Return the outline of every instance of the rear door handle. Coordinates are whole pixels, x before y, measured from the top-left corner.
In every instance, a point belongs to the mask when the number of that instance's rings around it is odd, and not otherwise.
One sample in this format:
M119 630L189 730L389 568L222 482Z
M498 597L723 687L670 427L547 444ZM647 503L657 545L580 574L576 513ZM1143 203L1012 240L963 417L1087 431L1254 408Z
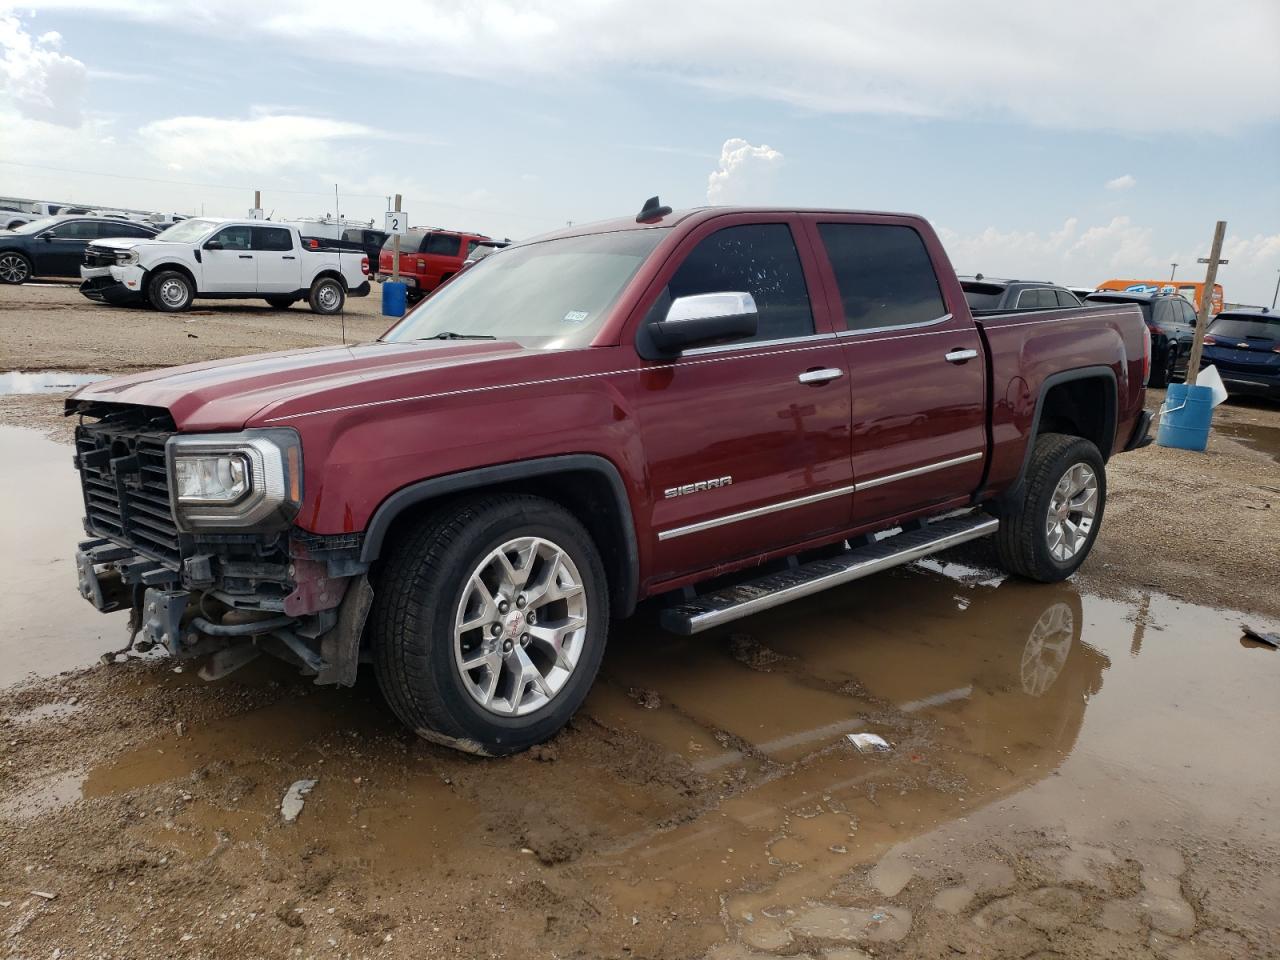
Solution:
M252 255L247 255L243 254L238 256L241 259L252 259Z
M965 362L978 356L978 351L974 349L955 349L945 354L945 360L951 363L960 364Z
M291 255L284 255L283 257L282 255L282 260L295 260L296 258L295 256Z
M818 368L805 371L798 376L798 381L803 384L816 385L826 383L839 378L843 375L843 371L836 368Z

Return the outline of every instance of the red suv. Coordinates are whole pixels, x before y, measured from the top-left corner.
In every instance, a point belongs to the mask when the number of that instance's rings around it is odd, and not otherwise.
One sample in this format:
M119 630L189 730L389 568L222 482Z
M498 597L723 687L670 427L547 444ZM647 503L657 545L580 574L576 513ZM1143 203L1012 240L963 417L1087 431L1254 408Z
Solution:
M400 237L400 279L407 284L409 302L416 302L458 272L483 240L490 239L484 235L453 231L415 228ZM386 277L392 275L394 265L393 238L388 237L383 245L379 259L378 272Z

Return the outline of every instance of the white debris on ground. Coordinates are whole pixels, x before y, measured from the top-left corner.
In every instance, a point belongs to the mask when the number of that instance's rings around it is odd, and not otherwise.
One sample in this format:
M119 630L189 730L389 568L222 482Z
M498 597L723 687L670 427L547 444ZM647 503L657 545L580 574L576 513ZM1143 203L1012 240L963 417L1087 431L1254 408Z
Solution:
M846 735L846 739L857 748L860 752L869 753L889 752L892 748L888 742L878 735L870 733L852 733Z
M287 789L281 804L281 812L283 819L287 822L294 822L300 814L304 805L304 798L314 787L318 781L313 779L297 780Z

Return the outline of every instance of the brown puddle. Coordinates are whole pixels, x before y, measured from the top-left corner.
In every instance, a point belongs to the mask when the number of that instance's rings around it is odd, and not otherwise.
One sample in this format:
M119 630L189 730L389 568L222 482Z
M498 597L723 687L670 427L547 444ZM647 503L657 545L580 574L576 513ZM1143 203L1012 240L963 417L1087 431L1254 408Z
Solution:
M1224 435L1268 455L1275 461L1280 463L1280 428L1268 426L1235 422L1226 422L1217 425L1215 429Z
M82 525L83 503L70 445L53 442L34 430L0 425L0 503L5 504L3 547L0 551L0 625L0 689L32 673L46 675L92 663L102 653L127 643L124 613L102 615L79 596L74 556L77 543L86 538Z

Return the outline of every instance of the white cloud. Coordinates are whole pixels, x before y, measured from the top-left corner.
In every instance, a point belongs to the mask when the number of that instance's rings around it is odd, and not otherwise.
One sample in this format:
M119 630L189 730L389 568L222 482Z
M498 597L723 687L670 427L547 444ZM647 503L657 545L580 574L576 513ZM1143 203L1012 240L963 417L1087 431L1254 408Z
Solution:
M1179 263L1178 279L1203 279L1203 266L1196 265L1196 258L1207 254L1193 245L1170 253L1158 252L1153 245L1155 229L1133 222L1129 216L1117 216L1105 223L1082 228L1077 218L1070 218L1056 231L1003 231L993 227L969 235L941 227L938 232L956 269L963 274L981 273L1008 278L1048 280L1071 285L1094 286L1109 278L1147 279L1167 277L1172 262ZM1261 293L1274 285L1280 261L1280 233L1247 237L1229 236L1225 242L1223 256L1232 262L1217 275L1228 301L1260 302Z
M784 159L782 153L767 145L755 146L740 138L732 138L724 141L719 160L719 167L708 177L707 200L712 204L762 203L768 198L777 169Z
M1132 175L1125 174L1118 177L1108 180L1105 184L1106 189L1113 191L1120 191L1127 190L1136 185L1137 181Z
M29 120L38 120L69 127L78 127L82 121L82 101L86 86L87 69L81 61L57 51L62 39L60 33L49 31L33 39L16 17L0 15L0 89L5 92L21 116Z
M359 123L300 115L262 113L246 118L227 118L200 116L179 116L151 122L139 130L139 142L149 154L171 171L197 170L205 177L228 173L239 175L275 172L292 169L313 169L334 163L336 153L343 142L381 137L379 132Z
M347 0L218 0L31 0L36 8L93 9L96 15L123 17L194 34L281 41L292 51L409 71L439 72L520 82L541 78L578 83L628 70L661 74L722 94L783 102L815 111L1009 119L1051 127L1163 131L1170 115L1204 118L1215 131L1234 130L1280 118L1280 63L1273 40L1280 35L1280 5L1273 0L1240 0L1214 8L1213 41L1230 56L1198 56L1190 39L1205 35L1201 7L1191 2L1164 4L1155 18L1146 4L1117 4L1110 0L1078 0L1070 5L1009 4L1003 0L922 0L913 3L795 0L781 7L773 0L651 0L643 4L589 0L496 0L464 4L454 0L405 0L397 5L395 30L375 17L353 17ZM1046 24L1061 43L1029 43L1027 38L1045 36ZM1116 37L1142 37L1142 43L1115 44ZM341 24L342 42L334 43L335 24Z

